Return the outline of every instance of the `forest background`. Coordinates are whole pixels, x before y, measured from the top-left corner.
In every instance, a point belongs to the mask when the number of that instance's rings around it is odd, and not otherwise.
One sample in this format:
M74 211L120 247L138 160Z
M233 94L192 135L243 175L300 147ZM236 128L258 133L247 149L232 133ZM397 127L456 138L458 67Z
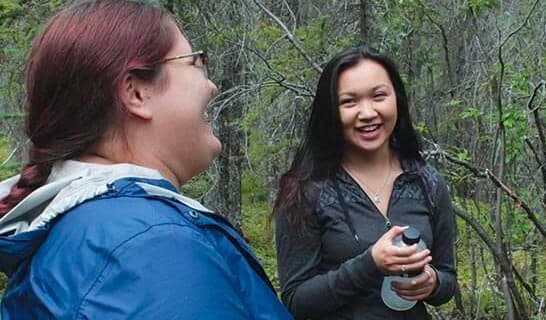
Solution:
M183 187L183 192L226 214L245 234L274 282L278 287L273 234L269 218L280 174L286 170L301 136L322 65L336 53L349 46L367 43L392 56L398 63L408 89L414 125L424 139L424 156L440 170L450 185L456 210L458 231L456 254L459 287L455 298L445 306L429 309L435 319L546 319L546 141L544 125L546 109L546 7L541 0L516 1L510 0L345 0L323 1L301 0L156 0L151 2L165 7L180 19L195 48L208 50L212 78L222 92L210 106L209 116L224 145L223 153L209 170ZM71 0L0 0L0 180L16 173L23 162L27 141L22 132L24 91L22 85L25 59L32 39L49 16ZM0 275L0 296L7 280Z

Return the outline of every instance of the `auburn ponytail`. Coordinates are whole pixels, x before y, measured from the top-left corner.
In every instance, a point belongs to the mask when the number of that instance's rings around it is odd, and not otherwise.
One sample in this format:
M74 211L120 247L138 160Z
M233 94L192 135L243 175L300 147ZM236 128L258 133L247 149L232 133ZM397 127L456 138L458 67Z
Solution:
M47 163L31 164L26 164L21 171L19 180L11 189L9 194L0 201L0 217L4 216L8 212L23 199L36 189L43 185L47 180L51 171L52 163L45 162Z

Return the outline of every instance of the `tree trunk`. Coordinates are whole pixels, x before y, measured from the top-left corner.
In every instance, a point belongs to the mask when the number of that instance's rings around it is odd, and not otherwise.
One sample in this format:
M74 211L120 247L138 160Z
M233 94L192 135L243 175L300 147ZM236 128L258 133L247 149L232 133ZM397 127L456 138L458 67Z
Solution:
M242 103L236 99L232 99L226 105L222 104L222 109L219 115L219 136L223 145L223 149L219 157L219 176L217 192L215 197L215 206L218 212L225 216L237 227L241 227L241 180L243 152L242 154L243 133L238 122L241 118L243 113ZM223 59L223 75L220 87L223 92L243 84L244 79L240 54L240 48L237 44L228 49ZM239 20L239 12L238 7L234 7L229 14L229 19L236 25ZM230 99L229 95L226 99Z
M360 36L361 42L369 45L373 45L373 38L370 19L370 9L372 5L372 2L367 0L360 0Z

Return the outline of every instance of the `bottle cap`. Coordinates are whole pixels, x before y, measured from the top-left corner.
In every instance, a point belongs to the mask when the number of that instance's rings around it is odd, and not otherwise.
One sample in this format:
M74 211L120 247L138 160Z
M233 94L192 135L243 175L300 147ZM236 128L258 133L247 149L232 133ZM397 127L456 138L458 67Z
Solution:
M402 238L403 242L409 246L418 243L420 239L420 232L416 229L412 227L408 227L403 233Z

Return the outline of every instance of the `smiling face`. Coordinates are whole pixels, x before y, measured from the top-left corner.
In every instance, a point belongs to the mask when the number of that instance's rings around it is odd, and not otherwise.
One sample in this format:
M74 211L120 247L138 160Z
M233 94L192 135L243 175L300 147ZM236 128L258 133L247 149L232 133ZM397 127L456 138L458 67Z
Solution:
M375 61L369 59L365 59L341 72L338 81L338 98L340 117L343 130L343 134L346 145L345 155L366 156L381 152L388 151L389 145L389 139L393 132L397 121L397 107L396 96L393 86L385 69Z
M175 174L179 181L183 182L204 170L218 154L221 150L221 142L214 136L211 126L205 118L205 113L208 103L217 93L217 88L205 75L203 63L194 57L188 57L168 61L163 64L163 71L166 78L165 84L151 89L149 93L147 103L153 107L152 125L154 129L155 142L153 146L153 151L166 167ZM171 51L166 55L165 59L191 53L192 49L189 43L178 29L175 43Z

